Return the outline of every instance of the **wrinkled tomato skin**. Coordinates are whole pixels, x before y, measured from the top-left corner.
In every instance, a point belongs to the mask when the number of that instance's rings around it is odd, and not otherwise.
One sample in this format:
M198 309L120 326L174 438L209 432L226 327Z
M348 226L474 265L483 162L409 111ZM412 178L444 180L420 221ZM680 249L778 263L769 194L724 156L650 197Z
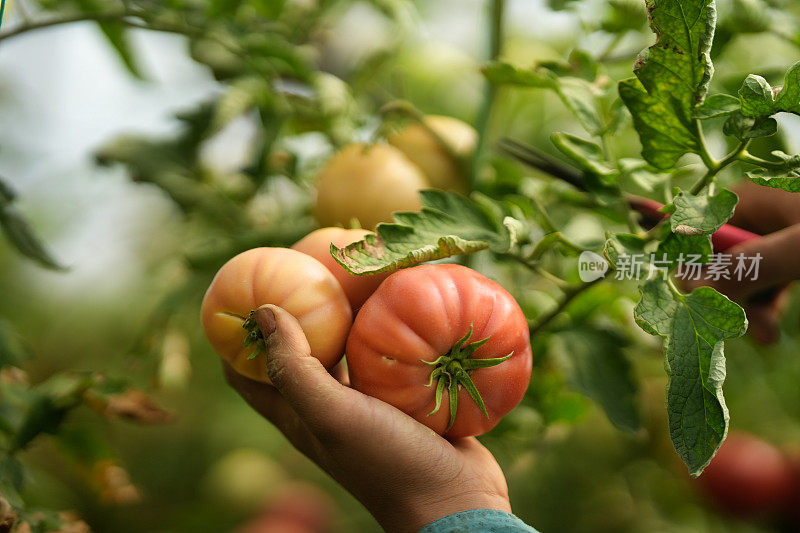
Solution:
M239 373L254 380L269 383L263 354L248 360L253 351L252 347L245 348L243 343L246 332L242 325L250 312L265 304L272 304L282 307L297 319L308 339L312 355L320 360L326 368L331 368L341 359L346 338L352 322L352 313L345 294L335 277L316 259L300 252L284 248L268 248L264 247L243 252L230 260L220 269L206 292L201 308L202 327L213 349Z
M292 248L315 258L327 268L340 283L350 303L353 312L357 312L363 304L389 274L381 274L357 276L349 273L334 259L330 252L330 245L333 244L340 248L361 240L367 235L374 232L362 229L345 229L336 227L320 228L309 234L292 246Z
M520 402L529 384L532 362L529 332L525 316L514 299L502 286L467 267L446 264L419 266L395 272L387 278L361 308L347 341L346 356L352 385L361 392L378 398L398 408L445 437L453 439L486 433ZM473 370L470 375L485 403L489 418L484 415L465 389L459 390L457 413L454 425L447 431L450 415L446 389L439 412L427 416L434 409L436 383L427 387L432 367L424 363L433 361L444 354L466 334L471 325L474 329L470 342L490 337L489 341L474 353L474 358L495 358L514 353L509 359L496 366Z

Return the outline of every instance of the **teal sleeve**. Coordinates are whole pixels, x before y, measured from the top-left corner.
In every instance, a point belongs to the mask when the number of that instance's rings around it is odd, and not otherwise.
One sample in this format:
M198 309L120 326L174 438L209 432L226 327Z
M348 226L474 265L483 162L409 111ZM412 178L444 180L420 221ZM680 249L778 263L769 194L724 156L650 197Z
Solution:
M455 513L439 519L422 528L419 533L471 533L475 532L488 533L538 533L536 530L512 514L497 510L487 509L476 509Z

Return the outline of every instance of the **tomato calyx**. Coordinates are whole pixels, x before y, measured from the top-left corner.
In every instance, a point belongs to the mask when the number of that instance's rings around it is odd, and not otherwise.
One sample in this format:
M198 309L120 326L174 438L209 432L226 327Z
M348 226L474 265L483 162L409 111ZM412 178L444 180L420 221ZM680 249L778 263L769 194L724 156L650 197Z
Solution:
M251 360L258 356L261 352L266 350L266 344L263 335L254 318L255 310L251 310L247 319L243 322L242 326L247 332L243 342L245 349L251 346L255 346L251 354L247 360Z
M431 387L436 379L435 408L426 416L431 416L440 409L445 387L448 391L450 410L450 419L447 431L451 428L455 421L457 410L459 387L464 387L488 420L489 416L482 398L470 375L471 371L480 368L486 368L498 365L511 357L513 352L503 357L478 359L472 357L473 353L489 341L489 337L467 344L473 332L472 324L465 336L458 340L448 353L439 357L433 361L422 361L428 365L433 366L427 387Z

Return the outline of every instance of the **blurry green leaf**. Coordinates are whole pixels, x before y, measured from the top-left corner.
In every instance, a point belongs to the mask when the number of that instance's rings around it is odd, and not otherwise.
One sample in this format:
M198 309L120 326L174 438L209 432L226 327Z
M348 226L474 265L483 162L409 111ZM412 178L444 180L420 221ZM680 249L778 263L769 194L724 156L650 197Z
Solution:
M56 512L47 510L25 510L20 515L21 522L27 522L31 533L65 533L62 529L67 522Z
M603 254L612 266L616 268L619 265L620 257L631 257L635 255L641 255L645 254L645 248L649 241L645 237L628 233L623 233L611 234L609 231L603 250Z
M27 355L18 336L8 322L0 318L0 369L6 366L17 366Z
M542 62L538 65L560 77L573 77L583 79L587 81L592 82L596 80L600 73L600 64L588 52L576 48L571 51L569 56L567 62L559 61L548 61Z
M94 380L89 376L83 376L60 374L56 374L47 381L37 386L29 401L23 420L12 442L11 450L19 450L26 446L36 437L42 433L55 434L68 412L82 403L84 392L92 386Z
M129 72L134 76L141 79L143 77L137 62L125 28L122 24L111 22L98 22L98 26ZM102 13L109 10L107 3L95 0L74 0L78 7L85 13Z
M64 266L59 263L43 245L25 219L15 210L11 204L15 197L12 189L0 179L0 226L11 243L21 254L35 261L44 267L56 270L65 270Z
M773 88L763 77L752 74L745 79L739 91L739 97L741 102L742 114L747 117L759 117L770 116L780 112L787 112L800 115L800 61L790 68L786 75L783 88Z
M693 117L702 120L731 114L741 108L740 102L738 98L725 94L714 94L706 98L704 102L694 110Z
M681 294L671 288L665 280L655 279L641 285L642 297L635 310L636 321L646 332L663 337L668 377L667 401L670 435L676 450L689 469L690 475L697 477L709 463L727 435L729 416L721 388L725 378L724 340L742 336L747 328L747 320L742 308L709 287L698 288L688 295Z
M595 95L596 89L589 81L580 78L567 76L561 77L547 68L540 66L530 70L519 69L509 64L501 62L492 62L483 68L483 72L488 81L497 85L509 85L534 88L546 88L555 91L565 105L576 117L585 129L593 135L598 135L604 131L604 123L598 113Z
M559 151L570 159L573 163L584 171L595 175L599 177L601 182L606 185L613 185L616 181L618 177L618 172L606 163L604 154L602 148L596 144L566 133L558 133L552 134L551 139L553 143Z
M382 223L377 226L377 235L367 235L365 239L341 248L331 246L333 257L349 272L356 274L378 273L412 266L424 262L487 249L500 253L507 253L516 243L523 223L504 215L500 206L488 198L477 194L471 199L455 193L436 190L425 190L420 192L423 207L420 212L394 214L395 224Z
M639 429L641 423L636 404L637 384L634 378L632 366L622 350L628 343L626 338L610 330L584 327L560 333L566 349L562 353L568 379L574 388L595 401L603 408L611 422L620 429L633 432Z
M606 10L600 28L609 33L622 33L631 30L640 30L645 24L647 20L646 10L643 2L639 0L608 0Z
M669 220L672 232L683 235L692 235L711 234L715 232L726 222L730 219L738 202L738 195L726 189L722 189L714 196L687 194L683 191L679 192L674 198L672 203L666 207L665 212L672 213Z
M24 507L24 502L19 493L23 489L24 475L23 465L16 459L10 456L4 455L0 455L0 497L5 498L11 506L18 510Z
M711 48L716 19L716 11L713 0L663 0L659 2L648 0L647 4L652 28L657 36L657 42L641 55L634 69L637 79L622 80L619 85L620 95L633 116L634 125L639 134L643 148L642 154L647 161L659 169L666 169L674 166L684 153L699 151L699 130L693 120L694 110L705 98L713 71L709 53Z
M263 78L255 77L244 77L230 83L225 93L217 100L214 110L214 114L210 130L212 132L219 131L234 119L256 106L260 107L271 98L271 89L269 85Z

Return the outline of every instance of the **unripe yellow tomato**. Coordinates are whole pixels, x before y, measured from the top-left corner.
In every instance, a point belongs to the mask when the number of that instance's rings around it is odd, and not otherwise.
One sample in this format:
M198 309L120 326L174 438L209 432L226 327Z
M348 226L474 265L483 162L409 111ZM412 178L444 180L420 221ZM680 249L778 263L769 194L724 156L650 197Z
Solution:
M322 226L349 225L354 218L365 228L372 228L380 222L392 222L392 213L399 211L419 211L421 207L418 190L431 187L422 172L397 149L387 144L368 145L357 143L345 147L331 157L318 174L316 186L317 196L314 215Z
M270 384L263 353L250 360L254 347L246 347L244 343L247 332L243 325L250 312L266 304L274 304L286 310L297 319L308 340L312 355L321 361L326 368L331 368L341 359L345 342L352 322L352 312L345 293L332 273L316 259L298 251L284 248L262 247L243 252L231 259L219 270L206 293L201 308L202 327L210 343L217 353L239 373L254 380Z
M452 190L465 193L467 189L467 169L476 146L478 137L476 130L467 123L452 117L433 115L429 115L424 118L424 125L417 122L410 124L397 133L388 138L388 142L400 150L410 160L421 169L433 187L445 190ZM446 148L426 127L433 131L448 146Z
M333 244L340 248L361 240L367 235L374 232L361 229L346 229L335 227L326 227L312 232L292 246L292 249L297 250L313 257L327 267L340 283L350 303L353 313L357 311L390 273L367 275L355 275L348 272L334 259L330 252L330 245Z

